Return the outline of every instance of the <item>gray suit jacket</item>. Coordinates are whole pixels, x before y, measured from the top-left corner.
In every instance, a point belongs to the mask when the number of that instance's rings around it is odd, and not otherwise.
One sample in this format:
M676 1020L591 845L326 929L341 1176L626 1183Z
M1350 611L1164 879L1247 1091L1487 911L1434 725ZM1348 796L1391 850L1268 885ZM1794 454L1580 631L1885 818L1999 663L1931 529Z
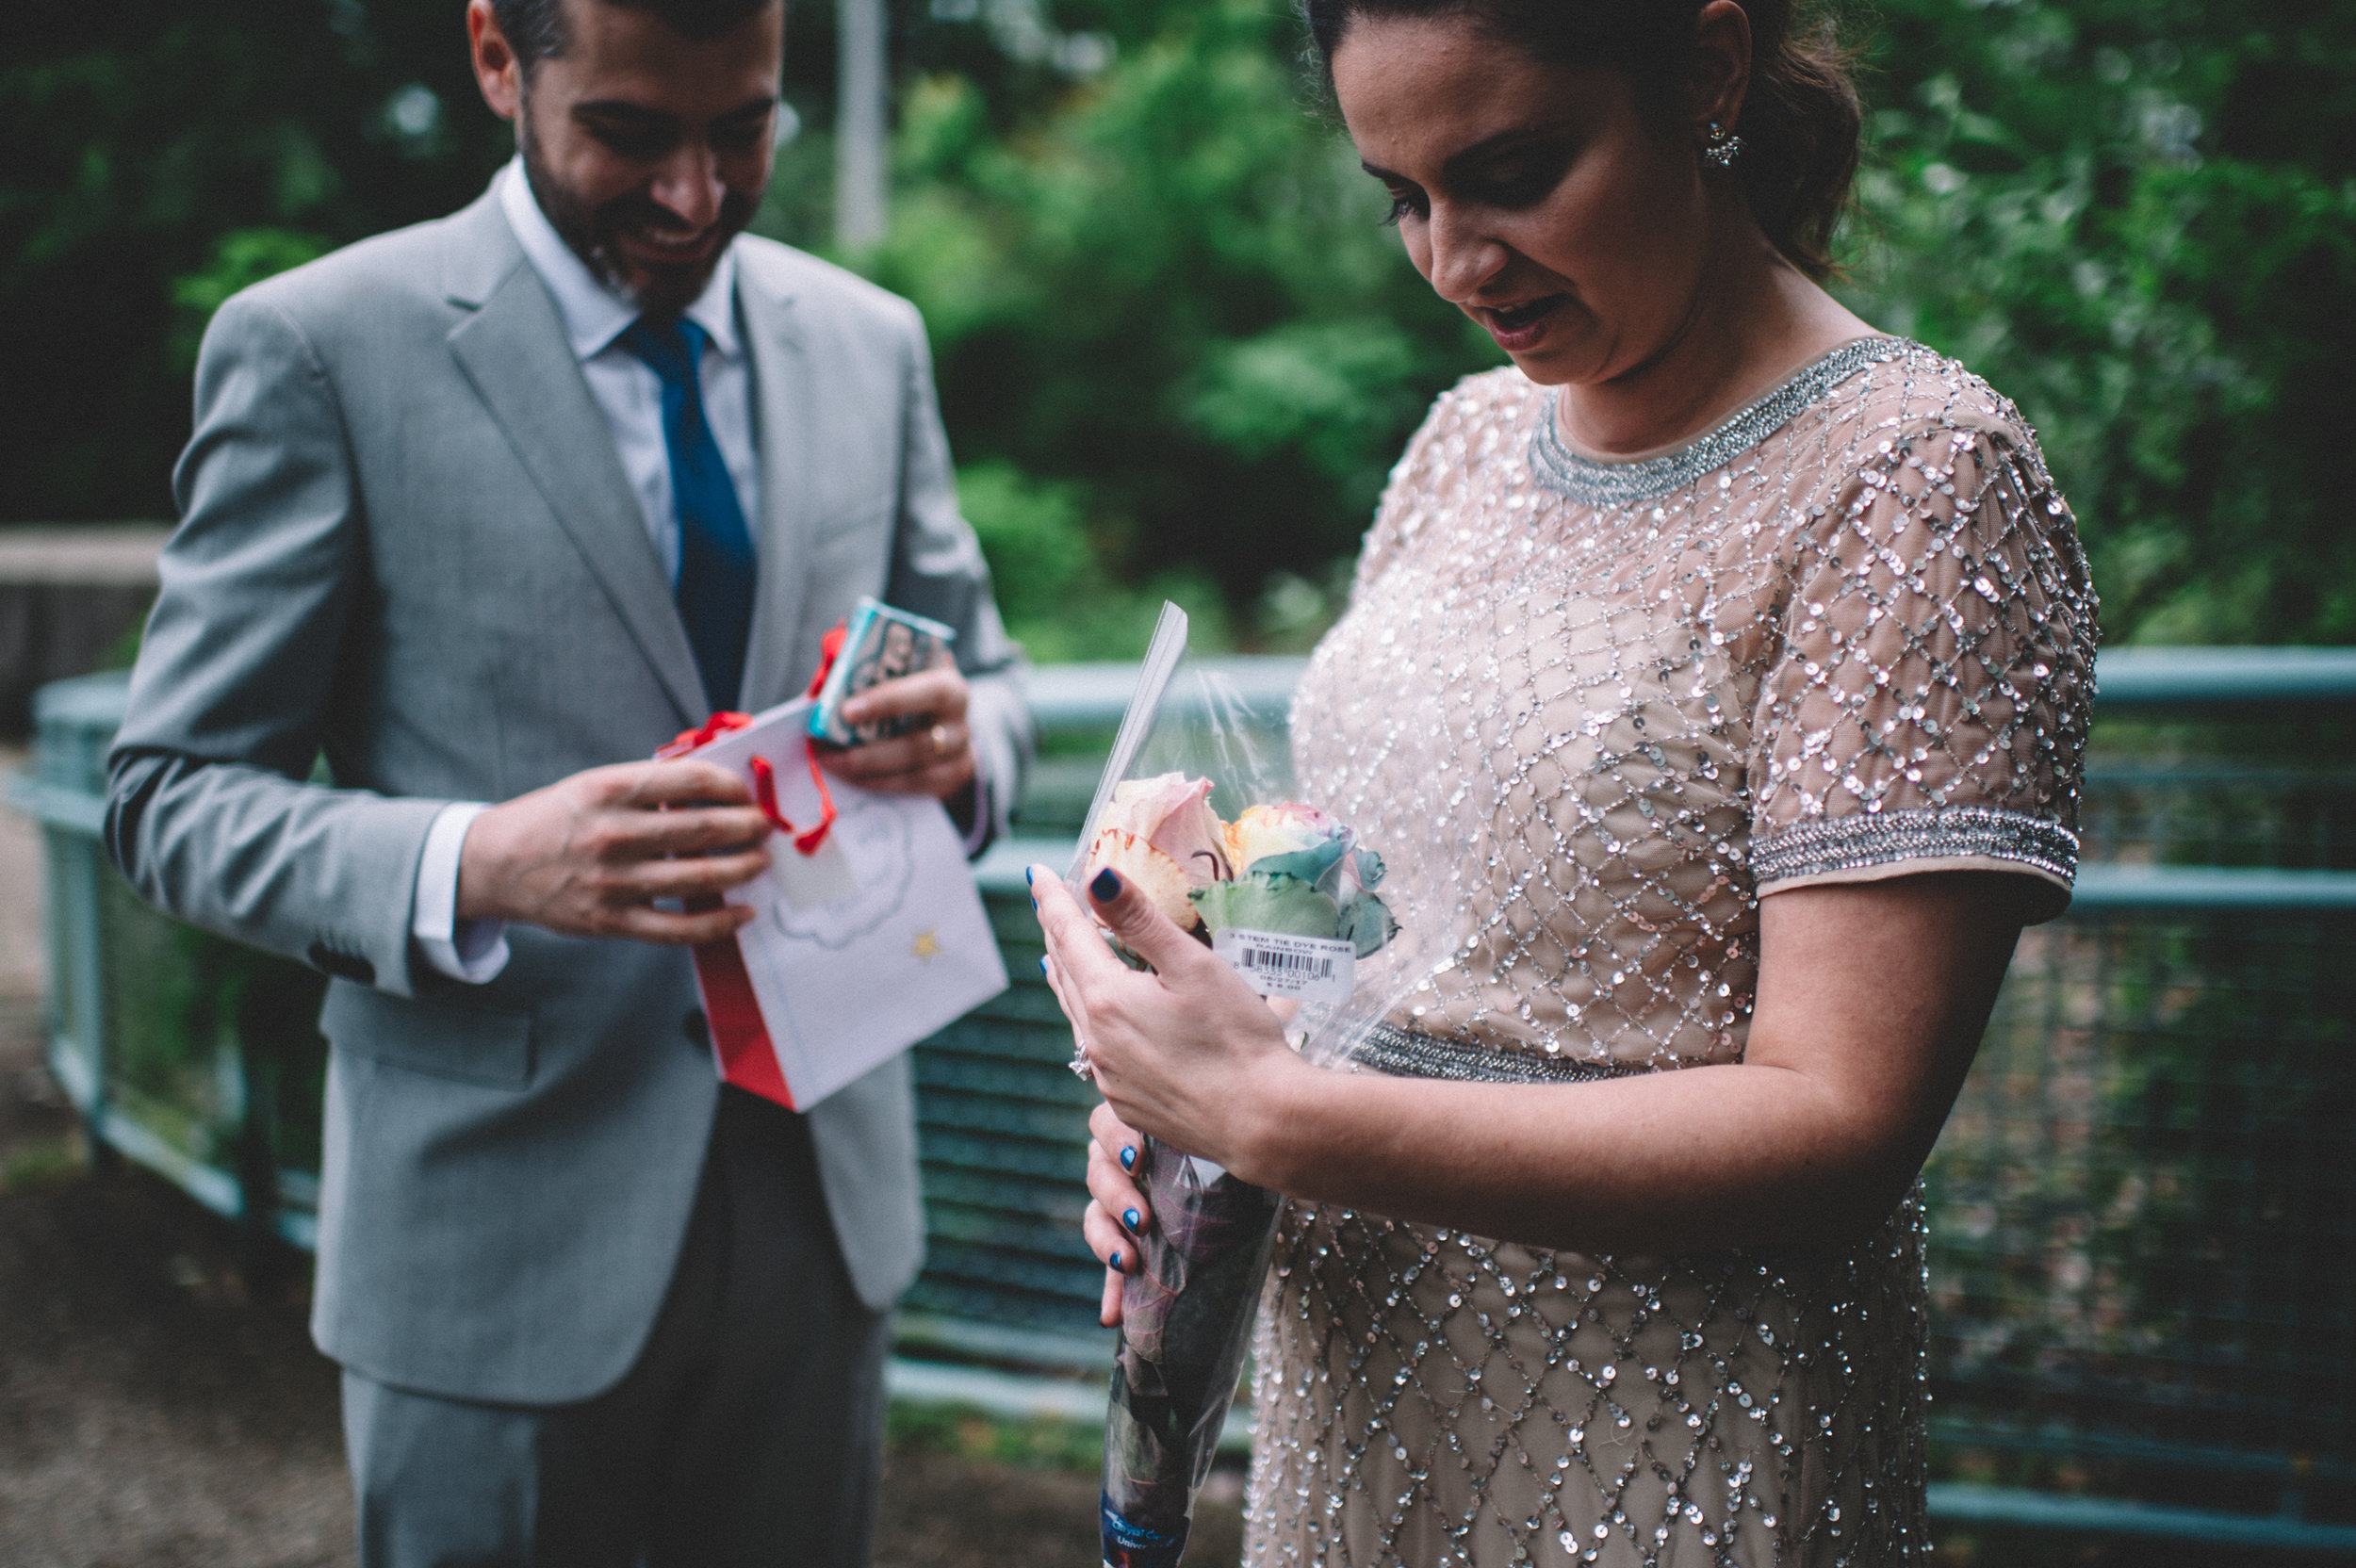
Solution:
M504 800L591 765L642 759L703 715L697 667L617 456L543 286L489 195L450 218L370 239L239 294L211 323L197 372L195 433L175 477L181 514L112 759L108 845L139 893L177 917L334 973L321 1022L331 1042L314 1333L328 1355L378 1381L456 1397L539 1404L582 1399L617 1381L650 1330L682 1239L717 1095L685 952L515 927L508 968L479 988L444 980L411 949L414 874L431 818L450 799ZM780 702L810 681L824 632L865 593L950 623L973 690L974 732L1001 808L1014 797L1030 743L1016 649L998 622L978 545L958 514L921 321L907 302L789 247L741 239L738 302L751 354L761 477L758 593L745 677L746 708ZM913 1279L923 1250L908 1077L903 1057L809 1114L826 1197L854 1288L881 1310ZM308 781L322 751L333 784Z

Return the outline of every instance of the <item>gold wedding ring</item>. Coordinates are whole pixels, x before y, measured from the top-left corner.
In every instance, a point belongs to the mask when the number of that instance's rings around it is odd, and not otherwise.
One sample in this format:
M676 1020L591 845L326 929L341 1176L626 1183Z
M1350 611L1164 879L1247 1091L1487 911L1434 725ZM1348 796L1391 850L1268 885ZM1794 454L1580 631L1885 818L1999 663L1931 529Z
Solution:
M945 757L950 751L949 733L946 726L936 723L930 729L930 737L936 757Z

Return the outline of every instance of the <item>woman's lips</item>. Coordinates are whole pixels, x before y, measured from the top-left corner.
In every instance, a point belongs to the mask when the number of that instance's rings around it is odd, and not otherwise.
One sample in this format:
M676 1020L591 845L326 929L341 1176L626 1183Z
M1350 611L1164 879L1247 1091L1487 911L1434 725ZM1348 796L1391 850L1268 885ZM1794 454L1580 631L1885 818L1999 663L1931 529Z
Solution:
M1485 326L1501 349L1510 353L1533 348L1543 337L1551 318L1568 296L1556 294L1499 306L1475 306L1475 317Z

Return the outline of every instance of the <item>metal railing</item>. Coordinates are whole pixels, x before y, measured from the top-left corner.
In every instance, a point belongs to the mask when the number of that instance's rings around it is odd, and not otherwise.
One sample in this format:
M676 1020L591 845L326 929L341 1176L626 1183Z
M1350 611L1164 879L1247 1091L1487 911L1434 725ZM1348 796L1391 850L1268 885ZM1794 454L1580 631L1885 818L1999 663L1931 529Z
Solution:
M1979 1058L1925 1175L1931 1208L1937 1517L1954 1523L2144 1535L2259 1549L2356 1553L2356 651L2129 649L2105 654L2084 818L2088 856L2070 914L2025 936ZM1038 670L1031 692L1044 743L1018 836L986 855L976 872L1014 986L915 1051L929 1255L903 1315L895 1391L1014 1412L1087 1416L1102 1408L1101 1385L1038 1376L1101 1371L1112 1346L1094 1319L1100 1272L1079 1235L1088 1087L1068 1072L1069 1035L1037 969L1040 946L1021 874L1027 862L1065 863L1135 666L1087 663ZM319 1066L316 975L168 923L135 903L97 846L104 750L122 710L122 678L99 677L43 690L37 766L11 792L48 830L52 930L51 1062L98 1138L171 1177L213 1207L305 1247L313 1240ZM1234 660L1226 672L1271 729L1281 727L1300 660ZM2181 1497L2187 1475L2201 1478L2200 1509L2135 1500Z

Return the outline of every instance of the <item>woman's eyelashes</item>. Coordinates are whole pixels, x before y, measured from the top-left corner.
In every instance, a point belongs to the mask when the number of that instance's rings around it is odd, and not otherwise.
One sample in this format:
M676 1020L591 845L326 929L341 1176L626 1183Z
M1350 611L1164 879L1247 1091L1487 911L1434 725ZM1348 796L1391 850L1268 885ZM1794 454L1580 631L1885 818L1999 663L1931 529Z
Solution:
M1483 205L1509 210L1517 210L1537 204L1554 192L1569 169L1573 149L1566 143L1518 149L1483 163L1459 179L1458 184L1464 200Z
M1451 168L1443 198L1467 206L1514 212L1536 205L1550 197L1568 173L1578 148L1566 139L1514 146L1479 158L1465 169ZM1423 187L1369 167L1385 187L1391 204L1383 221L1395 225L1409 218L1429 219L1432 198Z

